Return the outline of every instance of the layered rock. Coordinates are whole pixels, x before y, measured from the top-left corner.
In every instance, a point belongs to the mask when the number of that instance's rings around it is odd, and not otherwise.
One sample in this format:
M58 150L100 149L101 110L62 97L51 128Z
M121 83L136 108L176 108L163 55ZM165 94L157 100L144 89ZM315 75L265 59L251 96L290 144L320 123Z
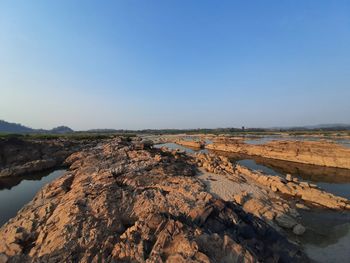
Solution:
M206 149L213 150L253 155L269 158L302 163L324 166L350 169L350 149L341 146L334 143L309 141L273 141L265 144L259 145L245 144L245 143L229 141L230 142L218 142L204 146Z
M227 157L210 154L200 153L195 155L198 165L204 167L207 171L219 174L231 175L234 178L239 178L243 177L252 179L257 185L268 187L272 191L298 198L307 202L317 205L337 210L350 209L350 202L348 199L331 194L317 187L316 185L301 181L289 175L284 178L276 176L267 175L261 172L256 172L237 164L233 165Z
M330 167L300 163L260 157L226 152L215 152L216 154L226 156L232 160L236 160L253 159L258 165L262 165L272 169L281 174L290 174L297 175L305 180L310 181L315 181L333 183L345 183L349 182L350 178L350 173L349 169Z
M315 205L326 207L332 209L342 210L345 209L350 210L350 201L347 199L342 197L336 196L323 190L318 188L315 184L311 184L307 182L299 182L298 178L293 178L289 175L286 179L276 176L272 176L266 175L260 172L254 172L242 166L238 165L236 167L238 173L240 173L255 180L260 184L268 187L275 192L279 192L283 194L298 198Z
M277 230L283 232L282 229L292 229L297 225L301 227L300 222L300 217L293 204L289 202L274 192L269 188L244 175L237 171L236 167L230 162L228 158L214 154L198 153L194 155L196 159L197 165L201 167L211 174L204 173L198 176L207 186L208 190L214 194L227 201L233 201L241 205L244 211L253 214L267 222ZM299 231L294 233L299 235L304 233Z
M40 171L60 166L67 157L74 152L90 146L96 144L96 142L90 141L83 141L63 139L33 140L25 140L14 138L9 139L4 139L0 140L0 177L17 176Z
M176 143L180 145L188 147L195 148L199 149L204 147L205 143L201 141L197 141L193 140L194 141L184 140L177 140Z
M70 165L70 170L63 176L43 188L28 205L0 229L0 257L3 261L14 262L181 262L301 262L308 261L302 252L262 220L243 211L238 205L215 198L205 190L205 186L195 175L195 167L189 157L179 153L162 152L158 149L145 149L145 145L139 142L134 143L116 139L102 145L71 155L65 162Z

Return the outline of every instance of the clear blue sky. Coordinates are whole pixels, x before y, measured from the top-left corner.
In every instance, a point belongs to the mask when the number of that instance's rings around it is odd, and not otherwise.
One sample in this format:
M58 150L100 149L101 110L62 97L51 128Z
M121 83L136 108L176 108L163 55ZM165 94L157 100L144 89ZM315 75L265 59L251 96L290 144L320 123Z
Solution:
M327 123L350 123L350 1L282 1L225 1L183 0L135 1L131 0L99 1L15 1L0 1L0 119L21 123L36 128L49 128L63 124L76 129L103 128L186 128L209 127L257 127L282 126Z

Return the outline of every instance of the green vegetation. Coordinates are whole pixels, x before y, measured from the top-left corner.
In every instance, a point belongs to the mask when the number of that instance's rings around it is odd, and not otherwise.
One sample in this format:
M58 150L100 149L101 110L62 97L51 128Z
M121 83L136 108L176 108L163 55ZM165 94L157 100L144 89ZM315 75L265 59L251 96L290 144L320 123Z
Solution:
M107 139L116 136L133 137L139 134L150 135L166 135L187 134L191 135L196 134L210 134L214 135L225 134L232 136L260 136L286 135L293 136L316 136L328 138L329 137L335 137L350 136L350 130L340 131L324 130L286 130L252 129L222 128L216 129L170 129L156 130L152 129L132 131L133 130L97 130L76 132L64 133L42 133L44 132L36 133L0 133L0 138L11 138L34 139L38 139L42 140L47 139L54 139L63 138L79 140L84 140Z

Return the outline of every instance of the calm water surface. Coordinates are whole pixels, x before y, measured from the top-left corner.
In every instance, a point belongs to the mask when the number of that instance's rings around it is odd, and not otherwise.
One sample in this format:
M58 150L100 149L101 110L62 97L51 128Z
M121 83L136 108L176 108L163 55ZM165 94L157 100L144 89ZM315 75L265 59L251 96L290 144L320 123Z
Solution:
M193 149L189 147L185 147L181 145L174 143L165 143L161 144L154 145L155 149L156 148L166 147L173 150L180 149L178 150L184 151L188 153L192 153L199 152L208 153L208 150L206 149L197 149L193 148Z
M30 175L20 177L8 178L0 178L0 227L11 218L14 217L21 208L30 201L31 201L37 192L46 184L50 182L56 178L62 175L66 171L62 169L49 172L42 173L38 173Z

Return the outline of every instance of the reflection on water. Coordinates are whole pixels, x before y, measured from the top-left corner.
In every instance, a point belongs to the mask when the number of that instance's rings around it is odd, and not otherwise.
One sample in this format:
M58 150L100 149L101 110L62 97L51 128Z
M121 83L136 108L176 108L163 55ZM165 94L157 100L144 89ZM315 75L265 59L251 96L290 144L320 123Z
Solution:
M222 152L215 152L218 154L226 156L234 162L253 170L259 170L267 174L285 177L286 174L290 174L304 181L317 184L321 188L336 195L350 199L350 170L346 169L328 167L324 167L293 162L272 159L254 156L251 156L239 154Z
M174 143L166 143L162 144L157 144L153 146L156 148L166 147L173 150L174 150L178 149L182 151L184 151L188 153L193 153L197 152L208 153L208 150L204 149L200 149L192 148L187 146L185 147L181 145Z
M11 218L15 216L18 211L27 203L32 200L32 199L42 186L50 182L54 179L62 175L66 170L57 170L55 171L35 174L26 176L9 178L0 178L0 226L2 225Z
M343 213L326 210L319 211L315 210L311 211L299 210L302 217L302 223L306 226L307 230L304 235L300 236L298 238L309 257L317 262L349 262L350 254L349 243L350 245L350 212Z
M236 160L235 162L252 170L260 171L270 175L280 175L279 173L272 169L267 167L267 166L262 165L257 163L255 160L251 159L244 159L242 160Z

